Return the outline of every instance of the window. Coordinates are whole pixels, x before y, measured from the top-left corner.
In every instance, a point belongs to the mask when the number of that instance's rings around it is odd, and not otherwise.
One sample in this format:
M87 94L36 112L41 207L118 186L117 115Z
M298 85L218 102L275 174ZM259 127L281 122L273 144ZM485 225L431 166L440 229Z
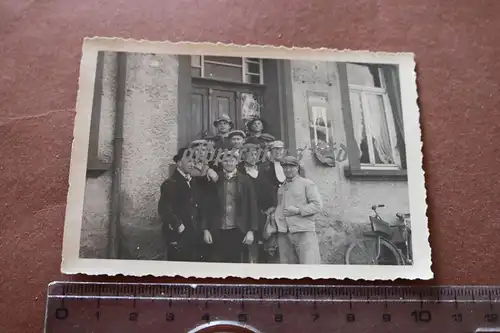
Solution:
M346 63L344 69L345 80L344 84L347 88L343 97L343 103L347 102L349 107L343 110L350 110L350 123L346 125L346 129L349 133L347 142L350 163L348 175L367 175L371 176L378 175L386 176L393 175L398 176L405 175L406 164L405 159L403 127L398 85L396 81L397 69L392 66L365 64Z
M256 58L240 58L234 57L206 56L203 55L199 56L191 56L191 72L193 77L208 78L235 82L255 84L263 84L263 70L262 59Z

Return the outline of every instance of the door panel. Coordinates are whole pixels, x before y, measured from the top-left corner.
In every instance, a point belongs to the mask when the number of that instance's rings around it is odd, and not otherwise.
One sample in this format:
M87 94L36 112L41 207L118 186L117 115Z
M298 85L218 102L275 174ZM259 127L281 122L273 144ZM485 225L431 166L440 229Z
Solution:
M190 141L196 140L204 136L207 128L208 120L208 116L207 112L208 108L208 89L198 88L193 88L191 96L191 116L189 120L189 124L188 128Z
M191 141L207 135L212 135L217 132L213 125L213 121L223 114L228 115L233 121L237 129L244 129L244 122L242 116L243 108L242 99L245 94L251 94L255 96L256 101L263 102L263 91L251 89L241 85L222 85L215 82L208 83L199 83L193 84L191 95L191 118L188 126L190 139Z
M236 92L232 91L218 90L214 89L210 91L211 107L209 113L209 118L210 130L215 134L216 130L213 126L213 121L223 114L228 115L236 124L236 118L237 114L236 109Z

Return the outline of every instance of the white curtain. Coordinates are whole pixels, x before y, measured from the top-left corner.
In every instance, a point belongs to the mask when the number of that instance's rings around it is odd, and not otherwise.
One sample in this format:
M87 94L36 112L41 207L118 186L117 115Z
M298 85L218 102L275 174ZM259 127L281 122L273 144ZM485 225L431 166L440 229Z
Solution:
M387 164L393 164L395 163L392 151L390 133L386 117L383 99L383 95L367 94L367 98L369 106L369 112L370 122L369 120L370 131L373 137L373 144L376 151L375 153L382 163Z
M354 136L359 150L360 158L362 154L360 147L361 142L363 138L363 117L362 106L361 95L359 92L355 92L351 91L350 94L351 109L351 113L353 124Z

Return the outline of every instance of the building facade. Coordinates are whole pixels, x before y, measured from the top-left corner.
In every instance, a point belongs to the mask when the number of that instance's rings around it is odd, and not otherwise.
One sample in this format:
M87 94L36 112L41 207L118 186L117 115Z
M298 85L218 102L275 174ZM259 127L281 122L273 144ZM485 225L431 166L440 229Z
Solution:
M243 128L247 120L259 115L266 123L265 131L285 142L290 154L299 155L305 174L319 186L324 202L324 211L316 217L323 263L342 264L347 244L369 227L370 206L376 204L384 204L383 216L392 217L397 212L409 212L409 198L406 174L406 159L397 67L378 65L292 60L100 52L98 61L91 127L80 256L90 258L117 258L160 260L166 257L157 210L160 186L172 169L172 159L178 148L213 132L212 121L223 113L235 120L236 127Z

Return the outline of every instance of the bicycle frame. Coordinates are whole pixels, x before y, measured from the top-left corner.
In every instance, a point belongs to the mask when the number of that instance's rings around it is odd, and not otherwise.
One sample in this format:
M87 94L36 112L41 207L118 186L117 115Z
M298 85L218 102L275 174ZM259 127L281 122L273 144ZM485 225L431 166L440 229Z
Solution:
M403 233L406 251L406 262L410 264L410 265L413 264L412 248L411 239L411 227L408 226L411 222L409 218L404 218L404 229Z
M409 227L410 222L411 222L409 214L399 214L395 214L399 220L404 223L401 225L388 225L392 228L398 228L401 232L403 236L404 242L404 247L405 253L398 247L394 243L391 239L384 239L393 244L397 249L404 263L411 265L413 264L412 252L411 239L411 227ZM372 208L373 213L370 217L370 221L372 230L375 230L374 220L378 220L382 221L386 223L380 216L377 211L377 208L385 207L385 205L373 205ZM380 240L381 236L377 236L377 254L376 258L379 259L381 254Z

